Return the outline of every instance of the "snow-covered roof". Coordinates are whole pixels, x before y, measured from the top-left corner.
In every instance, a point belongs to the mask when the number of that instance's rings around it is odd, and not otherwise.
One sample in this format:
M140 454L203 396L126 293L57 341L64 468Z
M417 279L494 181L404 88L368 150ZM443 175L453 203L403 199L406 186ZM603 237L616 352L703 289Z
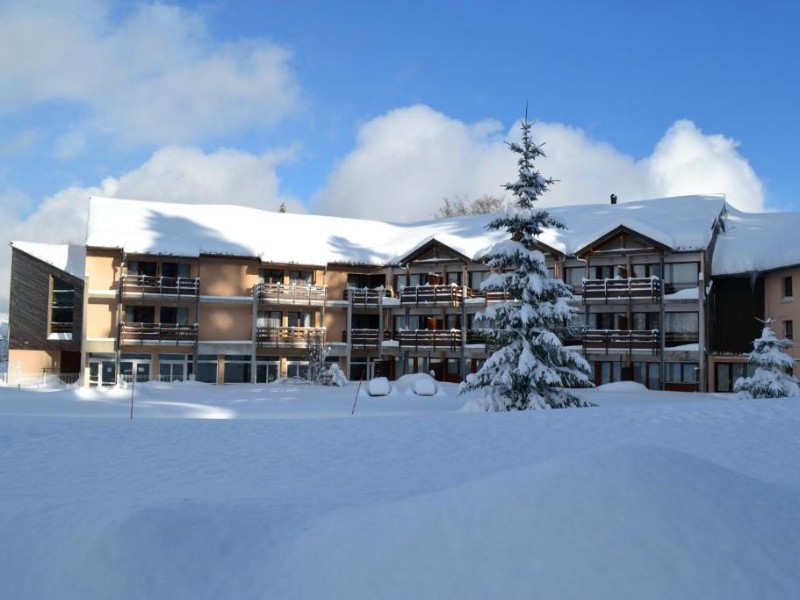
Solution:
M85 257L86 251L84 246L69 244L52 244L18 241L13 241L10 246L83 280L85 268Z
M800 213L746 213L729 207L724 221L725 230L718 235L712 263L712 273L716 275L727 275L765 271L791 266L800 265L800 245L795 241L800 229Z
M495 243L505 238L505 232L487 231L486 226L494 215L480 215L402 224L367 220L303 214L281 213L231 205L193 205L91 197L86 246L101 248L119 248L131 253L195 256L210 254L258 257L263 261L315 265L342 263L377 265L394 264L421 244L436 240L469 258L478 259ZM547 230L540 236L542 242L568 255L600 236L621 225L631 228L675 250L705 249L710 239L712 224L725 206L724 196L686 196L607 205L586 205L549 208L549 212L567 226L568 230Z

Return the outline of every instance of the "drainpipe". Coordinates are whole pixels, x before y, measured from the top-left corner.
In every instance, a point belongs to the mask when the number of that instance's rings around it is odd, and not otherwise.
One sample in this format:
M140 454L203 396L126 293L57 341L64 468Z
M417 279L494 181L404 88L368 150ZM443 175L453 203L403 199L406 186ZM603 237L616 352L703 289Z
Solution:
M664 277L665 269L664 253L662 249L660 256L660 269L662 282L661 286L660 303L659 309L660 311L660 330L659 343L660 347L659 370L661 390L665 390L665 331L666 327L665 318L665 281Z

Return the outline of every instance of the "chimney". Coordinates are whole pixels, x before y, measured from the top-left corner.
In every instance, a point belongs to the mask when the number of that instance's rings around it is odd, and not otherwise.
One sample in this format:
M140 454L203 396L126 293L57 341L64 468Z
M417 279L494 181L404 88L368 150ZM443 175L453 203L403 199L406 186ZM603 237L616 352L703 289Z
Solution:
M610 203L613 205L617 204L617 198L616 194L612 193L610 196Z

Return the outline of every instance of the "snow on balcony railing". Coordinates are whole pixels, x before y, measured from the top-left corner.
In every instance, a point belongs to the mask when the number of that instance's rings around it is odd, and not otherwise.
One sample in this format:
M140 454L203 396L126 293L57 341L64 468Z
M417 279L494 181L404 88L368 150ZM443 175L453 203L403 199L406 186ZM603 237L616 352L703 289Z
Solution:
M655 276L646 278L624 278L602 279L584 279L582 286L582 296L585 301L590 300L640 299L656 301L660 298L662 290L661 280Z
M304 284L260 283L254 287L254 291L260 303L285 304L324 304L327 296L327 287L314 285Z
M585 350L599 350L607 353L612 352L630 353L648 351L654 354L658 352L660 343L659 330L607 330L587 329L583 335L583 346Z
M350 300L353 305L372 306L378 307L386 297L391 297L389 290L383 287L369 288L349 287L343 291L343 300Z
M421 348L438 348L455 350L461 346L461 329L454 329L450 330L400 330L397 335L400 347L405 348L412 347L416 349Z
M259 346L286 347L307 347L311 341L318 339L324 343L326 328L308 327L257 327L256 334L256 340Z
M196 298L199 293L200 285L200 278L162 277L142 275L122 275L121 280L121 286L123 297L132 294L153 294L183 297L190 299Z
M122 322L120 329L120 343L129 345L134 344L138 345L157 344L191 345L197 341L198 333L198 324L180 324L158 323Z

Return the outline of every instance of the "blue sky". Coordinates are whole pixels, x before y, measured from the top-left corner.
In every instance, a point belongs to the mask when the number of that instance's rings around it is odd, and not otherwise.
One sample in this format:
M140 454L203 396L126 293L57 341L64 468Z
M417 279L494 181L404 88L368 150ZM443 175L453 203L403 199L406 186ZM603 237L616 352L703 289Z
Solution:
M800 209L800 181L793 147L800 131L797 24L800 20L800 4L786 1L490 2L256 2L160 3L94 0L4 0L0 5L0 238L82 242L86 196L93 194L167 201L239 203L276 210L282 201L292 210L402 220L428 218L444 196L472 197L501 191L501 184L513 176L514 162L502 143L514 135L527 101L538 140L547 142L543 173L560 180L548 199L550 204L604 202L613 191L623 200L688 193L726 192L731 202L747 210ZM1 261L0 277L7 282L7 261Z

